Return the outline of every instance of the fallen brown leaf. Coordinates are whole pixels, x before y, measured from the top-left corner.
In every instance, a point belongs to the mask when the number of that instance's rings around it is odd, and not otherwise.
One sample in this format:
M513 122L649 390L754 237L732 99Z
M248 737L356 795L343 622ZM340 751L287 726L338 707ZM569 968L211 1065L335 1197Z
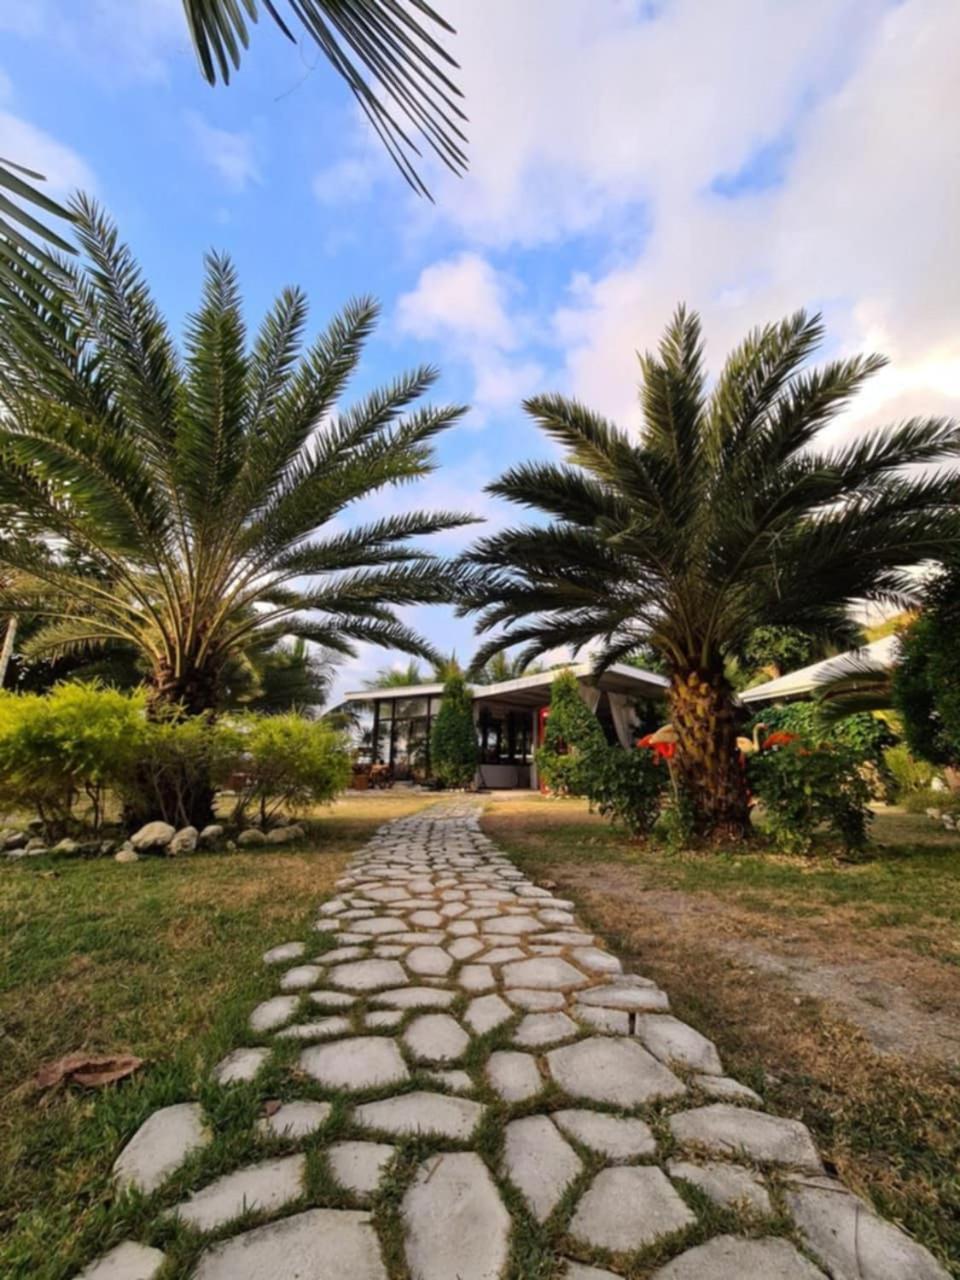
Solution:
M75 1083L87 1087L98 1088L115 1082L130 1075L143 1065L143 1060L133 1055L121 1054L94 1056L84 1053L72 1053L40 1068L35 1077L35 1085L41 1089L53 1088L61 1084Z

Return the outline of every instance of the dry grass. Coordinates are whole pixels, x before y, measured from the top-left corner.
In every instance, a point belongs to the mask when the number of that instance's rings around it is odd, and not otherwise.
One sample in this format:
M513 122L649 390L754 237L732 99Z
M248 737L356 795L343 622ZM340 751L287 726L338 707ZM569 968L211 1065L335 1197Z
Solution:
M908 992L919 1020L928 1008L956 1032L960 1010L957 927L960 916L960 841L946 841L932 824L890 811L878 819L876 834L884 843L871 862L814 864L749 852L729 856L668 855L624 841L577 802L526 797L494 799L484 818L484 828L541 879L556 882L632 967L653 977L669 991L674 1010L716 1041L729 1070L758 1090L772 1109L810 1124L830 1166L886 1215L901 1222L950 1266L960 1268L960 1077L955 1069L915 1053L908 1037L904 1054L880 1053L837 999L804 993L797 976L830 974L841 984L845 972L873 974L881 992L892 971ZM778 973L760 958L773 956L801 966Z

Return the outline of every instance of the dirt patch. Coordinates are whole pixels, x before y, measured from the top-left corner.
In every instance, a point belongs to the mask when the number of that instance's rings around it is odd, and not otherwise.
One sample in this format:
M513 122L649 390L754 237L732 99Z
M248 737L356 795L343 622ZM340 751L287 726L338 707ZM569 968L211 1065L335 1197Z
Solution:
M568 864L552 868L550 872L575 892L585 895L602 917L605 897L637 915L630 932L644 934L651 926L672 934L672 942L712 950L737 961L745 982L756 971L777 976L798 993L828 1002L864 1033L870 1044L880 1053L923 1058L960 1066L960 975L955 968L919 955L903 954L904 931L856 932L856 907L833 908L803 921L745 908L711 893L642 888L634 872L620 865L603 863L580 867Z

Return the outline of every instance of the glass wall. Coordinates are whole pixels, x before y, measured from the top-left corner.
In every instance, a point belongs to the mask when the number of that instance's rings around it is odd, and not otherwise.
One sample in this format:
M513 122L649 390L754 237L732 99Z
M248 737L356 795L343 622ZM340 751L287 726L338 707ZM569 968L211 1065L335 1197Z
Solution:
M372 735L372 763L391 765L394 778L420 780L429 775L429 741L432 719L439 707L440 696L414 698L378 699L374 702L374 721Z

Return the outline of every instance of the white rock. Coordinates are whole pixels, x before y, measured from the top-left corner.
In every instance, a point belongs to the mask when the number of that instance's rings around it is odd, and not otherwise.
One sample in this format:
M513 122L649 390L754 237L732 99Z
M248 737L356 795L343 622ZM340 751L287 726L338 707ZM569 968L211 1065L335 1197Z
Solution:
M397 1134L431 1133L461 1141L467 1141L486 1110L483 1106L471 1101L426 1091L419 1091L356 1107L356 1120L365 1128Z
M621 1280L613 1272L574 1262L568 1262L566 1267L561 1276L561 1280Z
M388 1144L358 1141L344 1141L333 1144L326 1152L333 1175L340 1185L358 1195L371 1195L378 1189L385 1169L394 1155L395 1148Z
M445 1008L454 1002L457 993L446 989L418 986L412 986L404 989L380 992L373 998L373 1003L382 1004L394 1009L424 1008L435 1007Z
M409 1072L394 1040L383 1037L365 1036L340 1040L333 1043L310 1047L302 1052L299 1059L300 1069L327 1088L357 1091L402 1082L409 1078Z
M458 937L448 947L449 954L457 961L469 960L483 950L485 944L475 937L464 937Z
M696 1146L724 1155L745 1154L748 1159L763 1163L771 1163L795 1167L812 1173L822 1173L822 1165L808 1129L798 1121L772 1116L765 1113L724 1103L716 1103L705 1107L673 1115L668 1122L676 1140L683 1146Z
M221 840L224 834L224 829L222 825L218 824L208 824L199 832L199 843L204 847L213 847Z
M470 1076L465 1070L439 1070L428 1074L430 1079L445 1086L455 1092L461 1093L473 1091L474 1085Z
M549 1013L530 1013L523 1018L514 1034L514 1043L523 1047L536 1047L558 1042L578 1034L579 1028L564 1012L551 1012Z
M238 1048L230 1053L216 1065L213 1071L214 1078L220 1085L252 1081L271 1054L267 1048Z
M636 1250L693 1224L696 1218L659 1168L643 1166L606 1169L599 1173L579 1203L569 1229L575 1238L593 1247L621 1251ZM713 1279L712 1273L704 1271L701 1276Z
M319 965L308 964L295 967L288 970L281 977L280 986L282 991L287 992L305 990L314 986L321 978L323 971Z
M331 1103L304 1100L284 1103L271 1114L263 1117L257 1123L257 1130L262 1136L291 1139L297 1139L310 1135L326 1123L332 1111Z
M414 1181L404 1197L401 1210L406 1233L405 1250L410 1273L419 1280L499 1280L508 1260L511 1219L483 1162L476 1153L448 1153L431 1157L421 1165Z
M487 995L472 1000L465 1011L464 1020L477 1035L485 1035L514 1016L513 1012L499 995Z
M457 976L457 983L467 992L485 992L493 990L497 985L492 970L489 966L481 964L467 965L462 967Z
M713 1043L687 1024L670 1015L641 1015L636 1018L635 1033L645 1046L660 1060L667 1063L677 1062L702 1074L722 1075L723 1070L719 1055Z
M557 1206L570 1183L579 1176L583 1166L580 1159L546 1116L532 1116L513 1121L505 1127L504 1167L508 1177L523 1195L538 1221L544 1222Z
M577 1043L553 1050L547 1056L548 1067L555 1082L570 1095L629 1108L657 1099L679 1096L685 1092L684 1086L674 1074L634 1042L603 1037L592 1037Z
M731 1164L715 1162L695 1163L683 1161L668 1161L667 1168L671 1178L684 1180L699 1188L714 1202L724 1207L745 1207L761 1214L770 1214L772 1210L769 1195L761 1180L747 1170Z
M403 1021L405 1015L403 1010L397 1009L389 1009L387 1010L375 1010L365 1014L364 1025L369 1029L393 1029Z
M698 1074L693 1076L693 1083L709 1096L723 1100L736 1100L749 1101L762 1106L762 1099L755 1091L732 1078L723 1076L702 1075Z
M121 863L131 863L140 861L139 856L132 848L123 847L114 856L114 861Z
M340 1280L389 1280L381 1259L376 1233L367 1214L343 1210L313 1209L239 1235L214 1246L202 1255L193 1280L296 1280L313 1280L327 1276Z
M638 1157L656 1155L656 1141L650 1127L639 1119L621 1118L604 1113L580 1109L568 1109L553 1113L552 1118L561 1130L581 1144L604 1155L607 1159L616 1162L632 1160Z
M636 987L610 983L579 994L578 1001L581 1005L633 1012L654 1012L666 1010L669 1002L664 992L650 986Z
M354 991L370 991L385 987L397 987L408 982L407 976L399 963L395 960L366 959L336 966L328 972L327 979L335 986Z
M244 830L237 836L236 842L239 847L244 847L261 846L267 844L267 838L265 833L258 828L251 827Z
M452 967L454 962L452 957L440 946L416 946L406 956L404 962L409 970L417 976L428 976L441 977L446 975Z
M796 1250L788 1241L778 1238L748 1240L730 1236L720 1236L687 1251L653 1273L651 1280L763 1280L826 1280L823 1273Z
M403 1041L410 1054L418 1061L430 1064L442 1064L452 1062L460 1058L469 1046L470 1038L458 1023L448 1013L420 1014L409 1025L403 1035Z
M248 1211L275 1212L302 1194L306 1157L298 1154L258 1163L223 1176L195 1193L171 1211L171 1215L202 1231L213 1230Z
M164 1255L160 1250L127 1240L116 1246L76 1276L74 1280L154 1280L164 1262Z
M192 1154L209 1143L211 1135L204 1123L202 1109L198 1103L182 1103L162 1108L155 1112L142 1124L115 1161L113 1169L119 1189L135 1188L146 1193L152 1192Z
M831 1179L818 1178L789 1185L785 1193L786 1203L808 1248L837 1280L949 1280L949 1274L926 1249L896 1227L878 1217L867 1203Z
M199 836L197 829L191 825L177 831L166 847L166 851L169 856L175 856L194 852L197 847Z
M264 953L262 959L265 964L272 965L286 962L300 958L305 952L306 948L304 943L297 941L277 945Z
M506 987L532 988L537 989L568 990L588 985L589 981L582 972L561 958L538 957L509 963L504 967L502 977Z
M353 1006L356 1002L356 998L344 992L334 991L323 989L318 989L308 993L308 997L311 1002L321 1008L347 1009Z
M249 1018L249 1025L252 1030L260 1033L273 1030L287 1022L293 1017L299 1005L299 997L294 995L274 997L263 1002L254 1009Z
M609 953L594 947L586 947L582 948L575 948L572 953L572 958L578 966L592 973L619 973L622 969L622 965L619 959Z
M532 1011L550 1011L564 1009L566 1002L566 997L561 991L533 990L521 988L512 988L505 993L508 1001L519 1008Z
M575 1002L572 1010L573 1014L580 1022L606 1033L625 1036L630 1034L630 1023L631 1015L625 1011L587 1006Z
M176 829L168 823L160 821L155 821L144 825L130 837L130 843L137 852L144 852L164 848L170 843L176 833Z
M531 1055L518 1052L498 1051L491 1054L486 1065L486 1076L492 1087L503 1100L511 1103L525 1101L541 1092L544 1084L535 1060Z

